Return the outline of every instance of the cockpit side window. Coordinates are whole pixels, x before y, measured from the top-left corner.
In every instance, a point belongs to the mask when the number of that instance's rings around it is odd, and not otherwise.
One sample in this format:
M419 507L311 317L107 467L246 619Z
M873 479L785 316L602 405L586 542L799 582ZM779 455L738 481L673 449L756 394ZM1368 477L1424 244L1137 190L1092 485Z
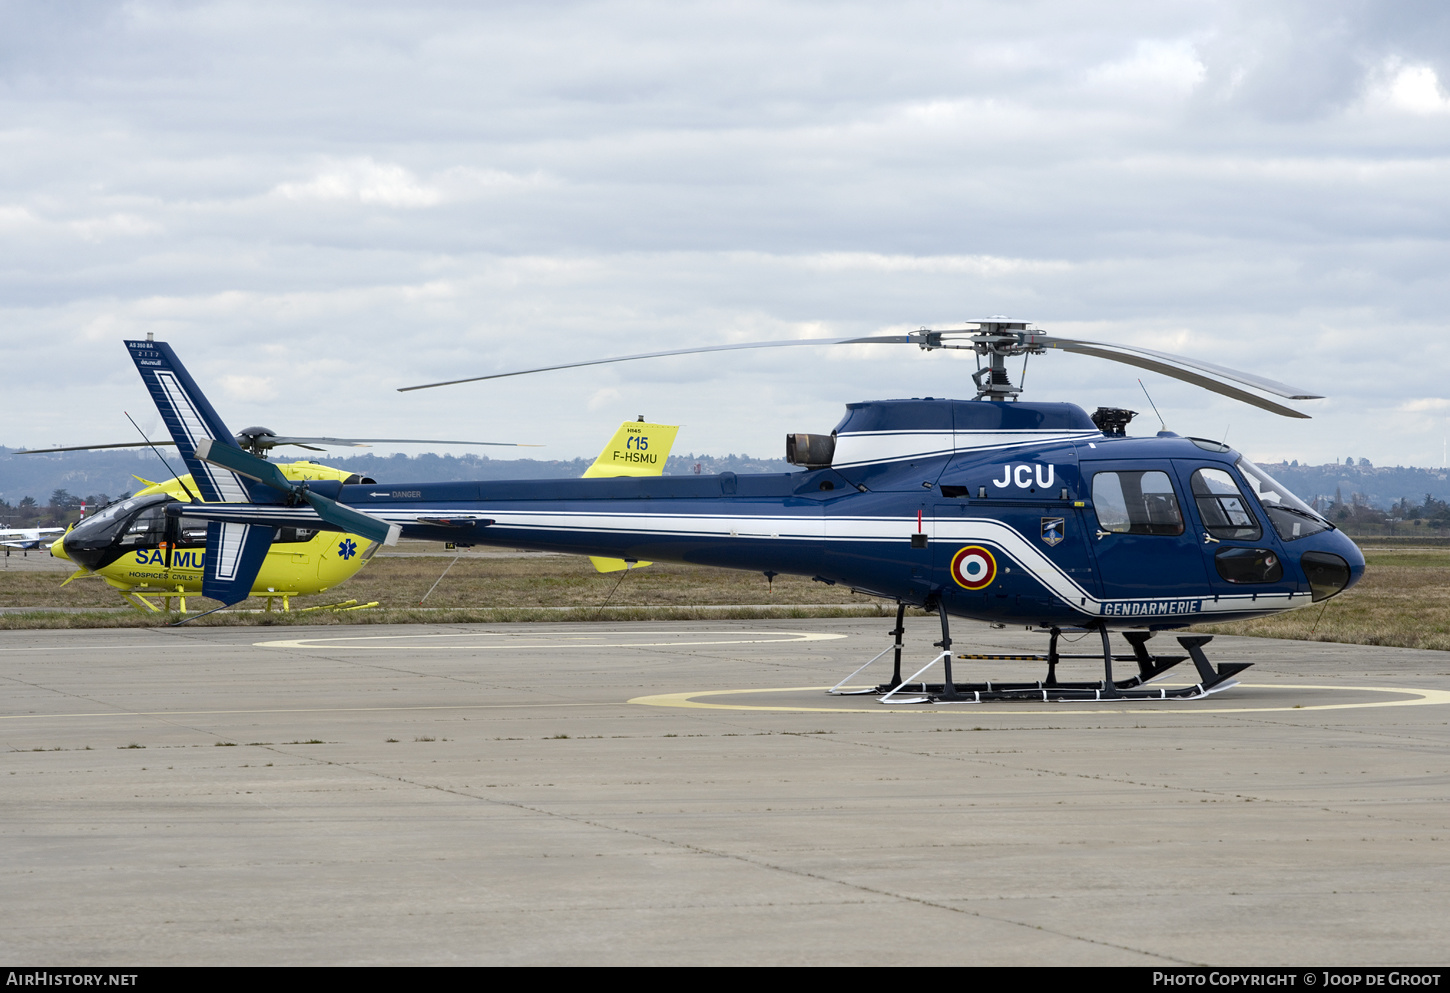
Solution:
M1094 508L1101 527L1109 532L1146 535L1181 535L1184 531L1184 518L1168 475L1161 471L1128 471L1124 472L1098 472L1093 477L1092 489Z
M1215 468L1201 468L1194 472L1191 479L1191 487L1199 515L1205 528L1211 536L1222 539L1257 541L1262 535L1262 530L1247 501L1227 471Z
M156 546L165 540L166 524L165 505L156 505L143 510L128 521L123 532L116 541L121 548L132 548Z
M1236 465L1264 509L1272 525L1284 541L1290 541L1331 529L1332 525L1300 500L1289 490L1248 459L1240 458Z

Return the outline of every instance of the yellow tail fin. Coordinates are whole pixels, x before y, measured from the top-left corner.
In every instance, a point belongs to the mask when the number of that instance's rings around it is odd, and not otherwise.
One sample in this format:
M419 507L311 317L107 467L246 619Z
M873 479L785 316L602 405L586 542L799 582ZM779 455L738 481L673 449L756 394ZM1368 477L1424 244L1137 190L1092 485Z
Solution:
M622 423L593 464L583 473L584 477L651 476L662 475L666 460L679 430L678 426L626 421Z
M595 461L583 475L587 478L629 476L634 477L662 475L665 463L679 430L678 426L648 423L641 420L633 422L623 422ZM652 563L644 561L631 563L618 559L589 556L596 569L602 573L643 567Z

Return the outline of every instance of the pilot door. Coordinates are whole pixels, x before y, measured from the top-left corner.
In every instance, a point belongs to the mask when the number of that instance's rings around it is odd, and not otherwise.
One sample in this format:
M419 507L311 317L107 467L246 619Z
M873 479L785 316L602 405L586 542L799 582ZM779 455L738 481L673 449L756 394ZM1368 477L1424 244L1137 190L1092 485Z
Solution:
M1136 614L1138 603L1116 604L1112 601L1162 601L1166 599L1202 597L1207 583L1199 535L1186 516L1186 495L1169 460L1135 460L1126 462L1085 461L1080 464L1091 501L1091 510L1083 516L1091 531L1090 542L1097 563L1106 613L1115 613L1114 605Z
M1282 549L1273 528L1265 523L1244 486L1224 464L1174 460L1179 483L1190 493L1197 520L1197 543L1210 586L1219 595L1238 595L1300 588L1295 576L1286 574Z

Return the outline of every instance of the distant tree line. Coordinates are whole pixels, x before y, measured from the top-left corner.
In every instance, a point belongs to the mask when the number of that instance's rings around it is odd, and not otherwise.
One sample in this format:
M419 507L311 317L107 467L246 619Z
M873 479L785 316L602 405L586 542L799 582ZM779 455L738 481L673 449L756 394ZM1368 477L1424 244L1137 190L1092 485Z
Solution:
M61 527L75 523L80 519L83 503L87 514L113 502L113 498L104 493L89 494L84 497L74 495L63 489L54 489L47 504L41 504L32 496L25 496L14 505L0 499L0 520L6 528Z

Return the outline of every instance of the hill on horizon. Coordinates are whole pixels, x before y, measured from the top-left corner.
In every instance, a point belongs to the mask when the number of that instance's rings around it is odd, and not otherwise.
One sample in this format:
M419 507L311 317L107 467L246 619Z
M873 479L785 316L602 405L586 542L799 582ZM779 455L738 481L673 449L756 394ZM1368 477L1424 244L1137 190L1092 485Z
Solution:
M139 449L28 455L0 446L0 501L14 506L27 496L44 505L56 490L64 490L76 498L105 495L113 499L142 487L135 477L156 482L186 471L175 451L162 450L172 468L170 472L150 449ZM392 455L358 454L337 458L301 451L300 456L310 456L312 460L385 483L406 481L439 482L484 479L529 479L580 477L593 460L582 458L564 460L496 459L481 455ZM664 474L679 475L694 473L711 474L728 471L740 473L789 471L792 467L781 459L759 459L733 453L722 457L691 454L669 456ZM301 457L284 456L274 461L301 461Z
M106 496L113 499L141 487L136 478L159 480L174 476L149 449L26 455L0 445L0 500L13 507L27 496L44 505L58 489L76 498ZM1294 462L1263 464L1263 468L1307 502L1346 502L1386 509L1405 500L1418 506L1428 498L1450 501L1450 471L1443 467L1375 467L1362 459L1353 464L1300 465ZM433 482L497 479L575 478L581 475L593 460L582 458L564 460L498 459L483 455L381 455L365 453L341 457L313 456L313 460L385 483L408 481ZM722 457L692 453L670 455L665 470L666 475L701 474L783 472L795 469L782 459L765 459L731 453ZM162 449L174 471L185 471L180 458ZM297 461L285 456L278 461Z

